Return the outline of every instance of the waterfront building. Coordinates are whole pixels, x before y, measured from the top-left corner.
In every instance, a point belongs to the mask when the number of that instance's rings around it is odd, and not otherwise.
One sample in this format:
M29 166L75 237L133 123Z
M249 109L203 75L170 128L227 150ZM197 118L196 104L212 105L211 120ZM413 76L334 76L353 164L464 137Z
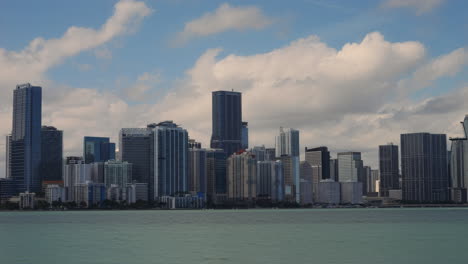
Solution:
M361 159L361 152L343 152L338 154L338 177L340 182L362 182L363 174L363 162Z
M150 184L149 186L150 198L155 200L159 197L164 196L173 196L188 192L188 181L187 176L188 170L187 166L188 162L188 132L184 129L171 121L165 121L154 125L151 148L150 154L152 154L151 171Z
M111 160L104 162L104 185L108 188L112 185L116 185L121 188L123 188L128 184L132 182L132 164L125 161L126 162ZM97 183L99 182L94 182Z
M271 159L267 159L267 154L265 146L256 146L252 148L251 151L252 154L255 155L257 161L264 161L269 160Z
M35 207L35 193L25 192L19 194L19 208L22 209L34 209Z
M58 181L62 180L63 176L63 131L51 126L42 126L41 133L41 181Z
M11 157L11 135L7 135L6 137L6 141L5 145L6 145L5 151L6 149L5 158L5 178L11 178L10 171L11 173L11 163L10 165Z
M379 181L380 177L379 174L379 170L371 170L371 174L370 178L368 182L368 193L372 193L377 194L379 193L379 186L377 186L381 183Z
M94 206L98 206L107 198L106 193L106 186L102 183L95 183L88 181L89 182L76 184L73 188L72 193L73 201L80 205L83 203L89 208Z
M228 190L227 194L227 198L233 200L254 200L257 196L257 162L253 154L249 152L244 152L240 153L236 153L230 156L227 161L227 177L228 179L227 184Z
M315 195L317 194L316 188L317 188L313 181L313 171L311 165L306 161L301 161L300 164L300 198L301 204L311 204L316 199Z
M115 143L111 143L109 137L93 137L85 136L84 139L84 146L83 148L84 152L83 156L86 164L89 164L95 162L104 162L110 160L115 160L116 156L115 153L116 149L115 147Z
M276 157L280 157L286 155L288 155L294 157L299 157L300 152L299 143L299 131L291 128L286 128L280 127L279 135L277 136L276 137L276 148L275 146L276 153Z
M330 159L330 179L335 180L333 181L337 182L339 181L338 168L338 159Z
M223 149L207 149L206 152L206 167L207 189L207 200L213 203L217 203L226 199L227 189L227 178L226 155Z
M148 127L146 128L121 128L119 135L119 149L121 161L125 161L132 164L132 179L139 183L145 183L149 184L150 180L150 169L152 161L151 156L152 129Z
M450 160L450 170L451 184L450 189L451 201L458 203L466 203L468 198L467 196L468 178L468 142L467 138L468 132L468 115L466 115L462 125L464 133L464 137L450 138L451 143Z
M379 159L380 181L380 196L384 197L388 197L388 191L393 190L400 189L399 182L399 165L398 146L391 143L390 144L384 145L379 146Z
M189 148L188 153L188 190L191 194L206 198L207 190L207 152L205 149L195 148Z
M13 179L9 178L0 178L0 202L3 200L5 200L12 197L13 196L17 195L16 190L16 183Z
M276 149L274 148L265 148L265 160L269 160L272 161L276 160Z
M321 180L318 185L318 199L314 202L321 204L339 205L341 198L341 192L340 183L335 181L331 179L324 179L326 180Z
M132 183L127 185L127 196L126 194L127 203L130 204L136 203L138 201L148 201L148 184L146 183Z
M257 198L270 200L273 202L283 201L283 167L281 161L257 161Z
M438 202L445 202L449 200L449 184L447 161L447 157L446 134L417 133L401 134L401 150L402 172L402 200L409 202L429 203Z
M158 198L159 203L161 204L163 208L170 209L200 209L205 207L205 202L203 198L196 196L189 195L185 195L183 196L163 196Z
M340 191L341 201L339 201L343 204L362 204L363 202L362 196L363 190L363 186L362 182L340 182Z
M45 195L46 201L50 204L52 204L54 202L65 202L66 200L66 193L65 188L57 184L48 184L46 187L45 191Z
M223 149L227 156L229 156L237 152L242 149L242 96L240 92L228 91L214 91L212 94L212 125L211 148L218 149Z
M282 161L284 173L284 199L291 202L295 202L300 203L300 162L298 156L292 156L284 155L280 157L281 162Z
M248 122L242 122L241 139L241 145L242 149L247 150L249 147L249 137Z
M10 177L16 184L16 193L25 192L40 192L41 188L40 166L41 156L41 126L42 104L42 88L38 86L34 86L27 84L17 85L14 91L13 104L13 124L11 136L10 155L9 170Z
M78 157L67 157L67 161L64 167L64 174L63 176L64 186L66 190L67 201L73 201L77 199L74 196L74 187L80 184L84 184L89 181L91 181L92 172L93 168L93 164L85 164L83 160Z
M363 166L363 177L361 182L363 183L363 195L367 196L368 192L369 192L369 188L371 188L372 182L371 184L372 177L371 179L371 174L372 168L369 166Z
M327 147L321 146L323 147L311 148L305 148L305 161L306 161L312 166L321 166L321 173L320 171L321 177L319 180L328 179L330 179L330 152L329 152Z

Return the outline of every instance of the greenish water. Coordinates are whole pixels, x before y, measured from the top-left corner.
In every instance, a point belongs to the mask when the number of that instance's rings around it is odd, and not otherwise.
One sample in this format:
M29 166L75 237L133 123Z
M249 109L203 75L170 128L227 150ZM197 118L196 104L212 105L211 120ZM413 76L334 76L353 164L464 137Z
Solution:
M333 263L382 263L441 264L468 263L468 209L334 209L288 210L162 211L85 211L63 212L0 212L0 264L28 263L35 264L47 263L82 264L95 263L103 264L194 263L270 263L314 263L318 264Z

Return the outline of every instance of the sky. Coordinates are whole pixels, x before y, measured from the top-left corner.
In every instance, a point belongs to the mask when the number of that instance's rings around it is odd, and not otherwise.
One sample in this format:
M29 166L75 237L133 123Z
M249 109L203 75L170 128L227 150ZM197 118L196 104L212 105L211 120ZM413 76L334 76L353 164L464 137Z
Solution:
M0 178L5 174L5 136L11 132L12 96L16 84L29 83L43 87L43 125L52 125L64 131L64 155L81 155L83 136L107 136L117 143L120 127L144 127L149 123L172 120L188 130L190 136L208 147L211 133L211 91L233 89L243 93L243 119L249 122L250 145L274 146L274 138L281 126L299 129L301 147L328 146L334 156L339 151L362 151L364 164L377 168L378 145L392 142L399 145L399 134L415 132L446 133L449 137L464 135L459 123L468 112L468 37L467 0L294 0L223 1L211 0L93 0L70 1L52 0L34 1L0 1L0 136Z

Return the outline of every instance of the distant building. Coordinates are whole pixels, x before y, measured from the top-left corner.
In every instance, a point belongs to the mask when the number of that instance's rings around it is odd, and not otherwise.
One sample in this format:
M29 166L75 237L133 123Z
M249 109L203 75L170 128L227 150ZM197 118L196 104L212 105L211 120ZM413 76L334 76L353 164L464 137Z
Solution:
M306 146L305 151L305 160L312 166L320 166L321 168L321 173L320 171L321 177L319 180L327 179L330 179L330 152L329 152L327 147L307 148Z
M63 176L63 131L58 130L54 127L50 126L42 126L41 133L41 181L58 181L62 180Z
M295 202L300 203L300 162L298 156L292 156L284 155L279 158L282 162L284 171L284 199L291 202Z
M254 156L249 152L244 152L238 154L236 153L230 156L227 161L227 175L228 181L227 188L228 186L227 198L233 200L254 200L257 196L257 162Z
M9 163L10 169L10 177L16 184L16 193L31 193L40 192L41 188L40 166L41 156L41 133L42 99L42 88L38 86L34 86L27 84L17 85L14 91L13 104L13 126L11 136L10 154L11 159Z
M206 198L207 190L207 151L204 149L191 148L188 152L188 191L194 195L199 195Z
M276 160L276 149L274 148L266 148L265 151L265 160L269 160L272 161Z
M449 200L449 184L447 162L447 157L446 134L414 133L410 134L401 134L401 141L402 181L402 200L409 202L417 202L421 203L430 202L444 202Z
M188 144L189 149L200 149L202 148L202 144L193 139L189 139Z
M188 132L171 121L165 121L154 125L153 132L152 157L151 169L152 175L150 178L149 192L152 199L157 200L158 197L167 196L174 196L188 192L188 142Z
M87 182L85 183L76 184L73 188L73 197L74 197L73 201L80 205L81 203L85 203L87 207L99 206L107 197L106 188L104 184L98 183Z
M169 196L163 196L158 198L158 200L160 204L163 208L172 209L200 209L205 207L205 202L203 198L196 196L186 195L184 196L175 196L177 197Z
M227 187L227 178L226 155L223 149L210 149L206 151L206 167L207 189L207 199L209 202L218 203L218 202L226 199Z
M5 178L11 178L10 171L11 173L11 163L10 165L11 157L11 135L7 135L6 138L6 146L5 151L6 149L5 158Z
M271 159L267 159L267 155L266 148L263 146L256 146L252 148L251 151L252 154L255 155L257 161L264 161L269 160Z
M16 183L13 179L9 178L0 178L0 203L2 200L6 200L11 197L17 195L16 190Z
M148 184L146 183L133 183L127 185L127 203L130 204L136 203L138 201L147 201L148 199Z
M363 190L363 184L360 182L341 182L340 185L341 203L344 204L362 204L363 202L362 196Z
M284 155L290 155L288 156L298 157L300 153L299 142L299 131L291 128L285 128L281 127L278 136L276 136L276 157L280 157Z
M242 128L241 139L241 143L242 149L246 150L247 149L249 148L249 137L248 122L242 122Z
M331 179L337 182L339 181L338 168L338 159L330 159L330 179Z
M116 160L115 150L116 151L115 143L111 143L109 138L105 137L90 137L86 136L88 137L84 137L84 154L83 154L86 165L87 164L95 162L104 162L110 160Z
M367 184L368 189L368 193L374 193L378 194L379 192L379 187L376 185L381 183L379 183L380 176L379 175L379 170L371 170L371 175L369 179L368 180L368 186Z
M367 195L369 191L369 187L370 189L372 184L371 182L372 178L371 174L372 168L369 166L364 166L363 169L363 175L362 179L363 187L363 195Z
M65 202L66 200L66 193L65 188L59 185L55 184L50 184L48 185L47 185L45 193L46 201L50 204L52 204L54 202Z
M212 94L212 127L211 148L216 149L223 149L227 156L229 156L242 149L242 95L240 92L228 91L214 91Z
M313 179L313 173L311 165L306 161L301 161L300 164L300 187L301 204L309 204L313 203L316 198L318 185L314 185Z
M450 161L450 165L451 189L450 193L452 201L458 203L466 203L468 199L467 195L468 179L468 141L467 137L468 133L468 115L466 115L464 121L462 122L464 133L464 137L456 138L450 138L451 142Z
M379 146L379 159L380 181L380 196L387 197L389 190L395 190L400 188L399 183L399 167L398 146L391 144Z
M268 199L274 202L283 201L283 167L281 161L258 161L257 166L257 199Z
M77 197L74 197L74 187L80 184L84 184L89 181L91 181L92 170L93 168L93 164L85 164L83 160L76 157L67 157L67 162L64 168L64 178L63 176L65 190L66 190L67 201L75 201Z
M22 209L34 209L35 207L35 193L25 192L19 194L19 200L20 200L19 204L19 208Z
M119 136L119 150L121 158L121 161L125 161L132 164L132 176L133 180L139 183L144 183L149 184L150 180L150 168L153 161L151 158L152 138L152 129L148 127L146 128L121 128Z
M324 179L326 180L321 180L318 185L318 198L315 202L315 203L336 205L340 204L340 191L341 191L340 187L340 183L335 181L331 179Z
M132 183L132 164L125 161L124 162L120 161L111 160L104 162L104 183L107 189L112 185L116 185L120 188L124 188L128 184Z
M338 177L340 182L362 182L363 174L363 162L361 159L361 152L343 152L338 154Z

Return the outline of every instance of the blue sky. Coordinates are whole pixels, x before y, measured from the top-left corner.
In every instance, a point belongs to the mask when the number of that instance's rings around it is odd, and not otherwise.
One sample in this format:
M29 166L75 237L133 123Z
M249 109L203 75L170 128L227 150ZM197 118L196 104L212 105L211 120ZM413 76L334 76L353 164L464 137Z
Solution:
M194 0L98 0L63 1L59 0L28 1L19 0L0 2L0 109L1 135L7 135L11 128L11 91L16 83L29 82L44 86L44 122L65 131L65 154L81 154L82 136L109 136L117 142L119 128L139 126L164 119L172 119L186 127L191 136L207 144L211 132L209 98L210 91L221 89L237 89L244 93L244 116L250 124L251 143L271 145L278 126L282 125L301 129L301 147L327 145L335 151L347 150L362 151L369 164L375 164L375 154L378 144L398 141L400 132L423 131L459 134L458 123L466 113L463 104L453 108L454 101L468 99L468 20L466 16L468 2L463 0L361 0L357 1L319 0L210 1ZM109 20L113 31L107 36L99 30ZM66 33L76 27L80 28L69 35L71 42L67 42ZM3 166L4 152L0 151L0 170ZM36 38L41 38L37 47L32 44Z

